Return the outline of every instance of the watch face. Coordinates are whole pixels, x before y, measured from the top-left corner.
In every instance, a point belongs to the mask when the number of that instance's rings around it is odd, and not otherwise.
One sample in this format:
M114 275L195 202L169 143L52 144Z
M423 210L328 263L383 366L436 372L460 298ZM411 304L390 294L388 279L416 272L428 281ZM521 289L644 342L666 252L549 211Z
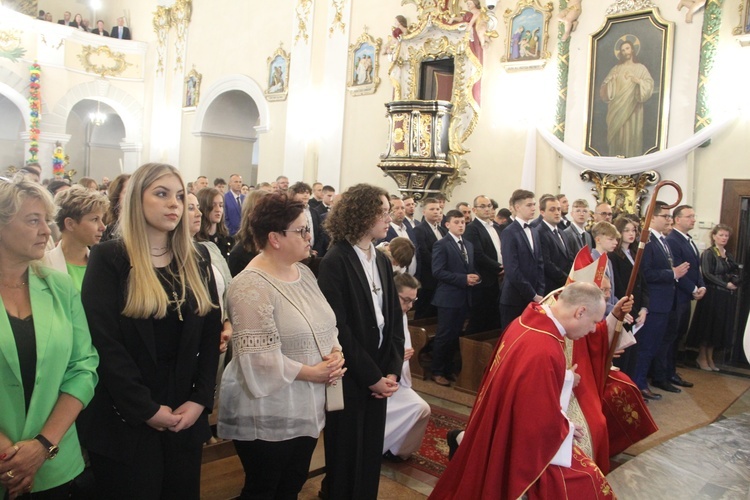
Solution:
M54 459L57 455L59 451L59 447L57 446L53 446L49 448L48 453L48 458L50 459Z

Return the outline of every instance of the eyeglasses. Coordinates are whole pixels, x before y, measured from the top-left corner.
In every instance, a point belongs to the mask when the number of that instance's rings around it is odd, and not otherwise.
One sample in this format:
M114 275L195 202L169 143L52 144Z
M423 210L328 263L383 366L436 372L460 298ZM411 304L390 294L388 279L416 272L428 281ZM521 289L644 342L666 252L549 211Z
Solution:
M382 212L381 210L379 217L383 220L385 221L391 219L391 214L389 210L383 210Z
M309 226L307 226L300 228L296 229L292 229L282 230L283 233L292 232L299 233L302 239L306 239L307 235L311 233L311 230Z
M672 217L672 216L668 214L660 214L658 215L653 216L656 217L662 217L668 220L673 218Z
M419 298L414 298L406 297L399 295L399 299L405 303L406 304L411 304L415 303L418 299Z
M611 212L597 212L598 215L606 217L612 217L613 215L613 213Z
M485 209L492 208L492 205L490 204L484 204L480 205L475 205L475 208L481 209Z

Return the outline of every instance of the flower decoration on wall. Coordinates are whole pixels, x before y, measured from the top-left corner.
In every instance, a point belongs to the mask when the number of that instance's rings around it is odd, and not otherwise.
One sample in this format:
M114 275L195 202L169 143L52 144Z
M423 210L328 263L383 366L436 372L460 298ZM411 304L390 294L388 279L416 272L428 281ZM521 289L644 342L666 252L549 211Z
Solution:
M40 82L41 69L38 63L34 62L30 68L29 102L30 114L29 143L29 156L28 163L37 162L37 157L39 149L39 136L40 132L39 125L41 113Z
M66 159L65 155L64 150L60 142L58 141L54 150L52 164L53 162L53 175L58 178L62 178L65 172Z

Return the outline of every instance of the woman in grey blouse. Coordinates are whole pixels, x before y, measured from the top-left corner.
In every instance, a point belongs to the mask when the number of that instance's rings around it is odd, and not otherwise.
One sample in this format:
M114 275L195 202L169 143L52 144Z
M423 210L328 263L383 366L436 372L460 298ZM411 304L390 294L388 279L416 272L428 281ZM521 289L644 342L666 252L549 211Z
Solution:
M338 343L335 315L322 294L311 271L299 262L310 254L310 235L302 204L278 193L259 200L249 222L260 253L232 282L227 296L228 308L234 331L232 340L234 356L222 376L218 429L219 437L233 440L247 478L240 498L296 498L306 479L312 454L325 421L325 385L344 376L344 356Z

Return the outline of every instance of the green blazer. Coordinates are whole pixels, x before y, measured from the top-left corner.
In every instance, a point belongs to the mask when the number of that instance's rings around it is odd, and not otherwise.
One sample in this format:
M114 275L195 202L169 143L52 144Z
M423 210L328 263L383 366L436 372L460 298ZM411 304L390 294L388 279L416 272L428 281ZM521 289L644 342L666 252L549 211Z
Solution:
M40 432L58 399L60 393L66 393L78 399L86 406L93 396L98 377L96 372L99 357L91 342L88 325L79 294L68 275L43 267L44 278L38 276L31 270L29 274L29 287L37 349L36 380L28 412L26 413L17 349L2 299L0 298L0 387L0 432L14 442L31 439ZM44 463L35 477L33 491L43 491L70 481L83 471L84 465L75 425L72 425L59 444L60 450L57 457ZM6 493L0 485L0 499Z

